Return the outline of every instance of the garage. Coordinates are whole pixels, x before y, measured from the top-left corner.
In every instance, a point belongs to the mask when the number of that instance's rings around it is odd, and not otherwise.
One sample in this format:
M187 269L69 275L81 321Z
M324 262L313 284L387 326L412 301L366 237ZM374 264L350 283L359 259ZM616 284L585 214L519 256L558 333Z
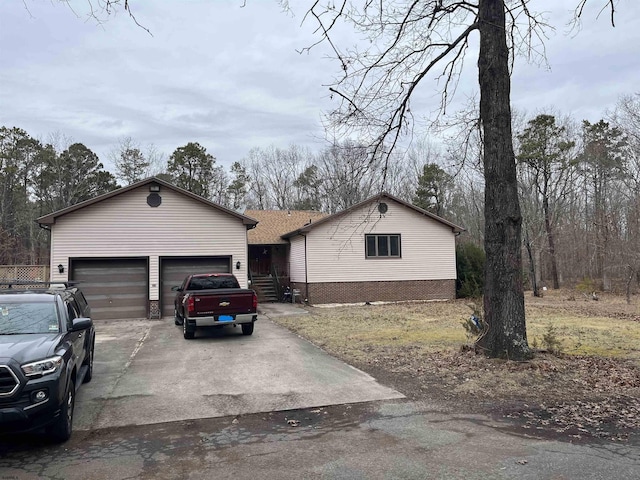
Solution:
M170 289L174 286L179 286L187 275L202 273L227 273L231 271L231 256L218 256L214 257L163 257L160 259L161 269L161 282L162 316L173 316L174 312L174 303L175 293Z
M173 315L173 302L175 294L170 287L181 284L186 274L202 272L234 272L242 288L248 287L247 230L254 228L258 221L212 202L157 177L152 177L38 218L41 227L50 231L51 252L50 259L52 281L80 280L88 291L95 318L148 318L155 319Z
M71 271L70 276L71 280L80 282L80 286L86 297L91 309L93 320L129 318L147 318L148 278L148 262L146 258L137 258L135 259L70 259Z

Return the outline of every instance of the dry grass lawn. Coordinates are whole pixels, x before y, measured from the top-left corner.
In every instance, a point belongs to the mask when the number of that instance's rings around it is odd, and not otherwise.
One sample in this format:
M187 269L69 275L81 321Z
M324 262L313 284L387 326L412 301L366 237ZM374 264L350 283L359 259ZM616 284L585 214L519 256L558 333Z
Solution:
M477 411L486 411L514 419L523 428L540 433L546 431L576 439L597 437L618 440L637 438L640 426L640 298L634 298L628 306L624 299L613 295L601 295L598 302L569 291L555 291L546 293L545 298L526 298L528 336L530 344L544 350L544 338L551 326L560 345L560 355L542 351L530 362L512 362L485 358L461 347L471 343L462 324L472 313L472 301L459 301L322 308L309 308L310 315L275 318L276 321L334 355L370 373L414 399L438 400L450 408L454 405Z

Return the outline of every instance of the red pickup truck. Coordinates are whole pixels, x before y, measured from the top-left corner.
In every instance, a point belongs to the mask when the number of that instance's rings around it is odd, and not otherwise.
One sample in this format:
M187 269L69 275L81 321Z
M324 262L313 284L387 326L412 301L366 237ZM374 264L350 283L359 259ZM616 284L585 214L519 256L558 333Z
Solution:
M197 328L209 326L220 327L228 325L241 325L243 335L252 335L254 328L254 323L257 319L257 296L253 290L240 288L239 283L233 274L212 273L210 274L200 274L187 276L181 286L172 288L177 294L175 300L175 324L183 326L183 334L185 339L193 339Z

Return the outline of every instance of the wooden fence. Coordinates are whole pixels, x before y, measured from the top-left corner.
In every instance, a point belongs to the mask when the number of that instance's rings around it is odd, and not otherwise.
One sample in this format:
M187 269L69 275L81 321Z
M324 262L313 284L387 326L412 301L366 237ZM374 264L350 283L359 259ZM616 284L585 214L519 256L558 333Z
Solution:
M0 280L15 280L13 279L24 280L49 281L50 277L50 271L49 266L39 265L0 265Z

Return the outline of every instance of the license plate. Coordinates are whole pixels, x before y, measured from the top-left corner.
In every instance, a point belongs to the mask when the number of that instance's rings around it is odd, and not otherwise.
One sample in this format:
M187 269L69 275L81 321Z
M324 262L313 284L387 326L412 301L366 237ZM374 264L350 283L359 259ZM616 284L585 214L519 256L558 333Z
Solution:
M218 317L218 321L221 322L229 322L234 320L233 316L227 315L221 315Z

